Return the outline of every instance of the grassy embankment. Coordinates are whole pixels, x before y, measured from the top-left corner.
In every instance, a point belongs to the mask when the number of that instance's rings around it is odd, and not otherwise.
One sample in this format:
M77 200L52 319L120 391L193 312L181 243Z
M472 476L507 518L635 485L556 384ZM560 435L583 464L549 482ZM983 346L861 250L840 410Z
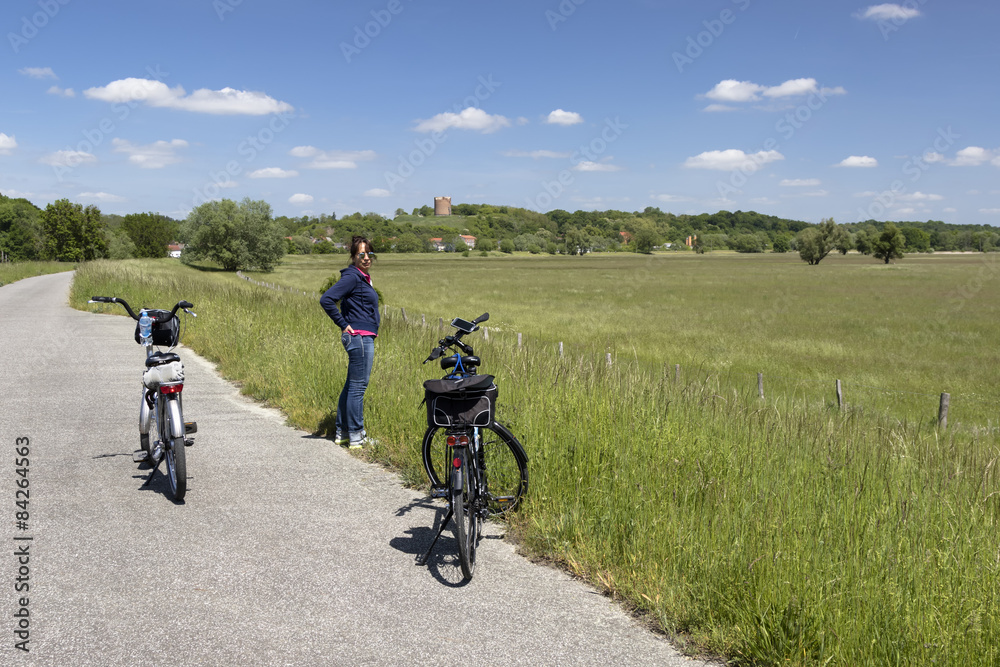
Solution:
M396 313L385 321L367 404L367 426L383 443L368 454L397 467L408 482L421 483L417 446L423 425L420 382L436 373L419 363L437 338L436 318L491 311L499 328L475 346L501 388L501 416L527 446L532 474L529 500L510 526L526 547L609 589L671 632L684 632L692 645L758 664L995 664L1000 658L1000 556L996 535L1000 516L999 441L994 429L965 427L939 433L928 418L897 419L880 410L838 410L795 392L761 401L750 391L726 384L779 348L799 371L861 355L856 367L879 385L897 388L950 372L952 344L995 349L996 292L987 279L963 297L960 324L925 336L917 325L933 312L911 313L928 291L944 298L976 279L978 264L909 262L892 268L846 261L811 268L763 258L610 258L381 258L375 279L393 306L421 303L433 326L406 325ZM186 341L257 398L281 407L295 425L315 431L328 421L343 378L330 324L311 297L265 290L220 273L199 272L166 262L90 263L77 272L74 303L101 292L155 305L186 297L199 307ZM896 362L869 368L873 346L891 360L916 359L916 369ZM684 363L681 382L663 368L663 359ZM970 393L985 379L968 363ZM712 363L728 357L731 374L720 377ZM526 345L518 351L512 331L525 331ZM775 274L798 276L787 287L776 283ZM554 354L556 340L568 342L564 359ZM602 358L609 348L616 354L613 369ZM774 303L770 316L761 318L761 303ZM289 261L283 271L305 271Z
M0 286L6 285L22 279L47 274L69 271L76 269L76 264L50 261L27 261L25 262L18 262L0 263Z

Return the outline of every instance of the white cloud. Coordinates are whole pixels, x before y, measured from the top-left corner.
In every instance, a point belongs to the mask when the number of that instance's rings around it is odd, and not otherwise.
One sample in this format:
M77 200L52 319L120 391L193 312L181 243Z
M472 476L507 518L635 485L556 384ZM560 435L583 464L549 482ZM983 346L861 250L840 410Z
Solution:
M855 156L853 155L846 158L836 165L834 166L849 167L855 167L868 168L875 167L879 164L876 159L868 156Z
M913 193L903 194L898 195L897 199L901 201L912 201L916 202L933 201L939 201L943 199L943 196L938 194L928 194L917 191Z
M855 14L854 17L864 20L869 20L882 21L886 20L903 21L920 16L921 12L917 9L912 7L908 8L898 4L890 3L882 3L884 4L873 5L868 7L864 10Z
M41 79L49 78L54 79L58 79L51 67L26 67L17 71L20 73L28 76L32 78Z
M690 201L690 198L682 196L673 195L667 194L660 194L658 195L652 195L652 199L657 201L668 202L681 202Z
M297 193L289 197L288 201L293 204L309 204L313 202L314 198L313 196L306 194Z
M579 113L575 112L565 111L561 109L556 109L549 114L545 122L549 124L555 124L567 126L582 123L583 119Z
M524 151L514 150L502 151L502 155L506 157L529 157L534 159L547 158L569 158L573 154L570 152L559 152L547 150Z
M9 155L13 149L17 147L17 143L14 136L9 136L4 133L0 132L0 155Z
M926 163L936 163L945 161L945 157L943 154L932 151L928 151L922 156L922 160Z
M683 165L688 168L709 169L727 171L738 169L753 172L759 167L770 162L784 159L784 156L775 150L765 151L750 154L738 149L729 149L720 151L707 151L695 156L687 158Z
M97 158L92 154L80 151L68 150L62 150L43 156L39 162L52 166L69 167L74 167L80 164L96 162Z
M10 189L8 190L4 190L4 195L11 198L29 198L34 196L34 193Z
M817 92L817 81L813 78L798 78L800 79L788 80L777 86L770 87L764 90L763 94L768 97L775 98L809 94Z
M735 111L739 109L732 106L721 104L710 104L702 110L708 112L722 112Z
M298 172L294 170L286 170L276 167L269 167L256 170L247 175L251 178L289 178L298 176Z
M305 167L312 169L356 169L358 161L368 161L375 158L376 154L374 150L352 151L323 151L311 146L300 146L292 149L289 154L296 157L313 158Z
M784 179L779 182L779 186L792 187L814 187L820 185L820 180L815 178L809 179Z
M978 166L990 160L992 156L992 152L984 148L976 146L970 146L956 152L956 156L949 164L953 166Z
M468 107L459 113L447 112L439 114L429 119L420 121L415 129L419 132L440 132L451 128L478 131L484 133L492 133L504 127L510 126L510 121L505 117L498 115L492 116L484 111L475 107Z
M575 171L586 172L609 172L620 171L621 167L604 162L599 163L591 161L581 161L573 167L571 169Z
M123 197L103 192L82 192L77 195L78 199L94 200L106 202L123 202L127 200Z
M982 208L978 210L980 213L989 214L1000 214L1000 208Z
M739 81L730 79L721 81L711 90L704 95L710 99L725 102L737 102L754 101L759 99L758 94L765 89L763 86L747 81Z
M75 91L71 88L63 89L58 86L52 85L47 91L48 94L51 94L70 98L75 97Z
M170 88L162 82L149 79L127 78L111 82L107 86L90 88L83 92L85 97L113 103L139 101L153 107L168 108L219 115L262 115L294 111L294 107L287 103L278 101L261 92L239 90L227 87L219 90L199 89L188 95L180 85Z
M124 139L114 138L112 144L114 152L127 154L129 162L141 168L148 169L158 169L178 162L182 159L175 153L178 148L185 148L189 145L185 140L175 139L168 142L162 140L146 145L136 145Z
M392 194L388 190L381 188L375 188L367 190L363 194L364 196L369 197L388 197Z

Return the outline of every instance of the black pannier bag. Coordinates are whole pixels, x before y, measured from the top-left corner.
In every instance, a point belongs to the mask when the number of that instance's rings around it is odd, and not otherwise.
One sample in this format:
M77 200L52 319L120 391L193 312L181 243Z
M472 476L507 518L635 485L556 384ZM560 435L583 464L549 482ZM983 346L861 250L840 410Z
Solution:
M179 340L180 326L179 318L175 315L170 319L171 311L167 310L162 310L146 309L147 314L151 317L155 317L156 321L152 327L152 344L156 346L161 346L172 347L176 346ZM141 344L140 330L137 322L135 332L135 338L136 342Z
M427 405L428 425L440 427L467 426L487 427L493 425L495 408L498 392L493 375L476 375L464 378L428 380L424 382L425 398Z

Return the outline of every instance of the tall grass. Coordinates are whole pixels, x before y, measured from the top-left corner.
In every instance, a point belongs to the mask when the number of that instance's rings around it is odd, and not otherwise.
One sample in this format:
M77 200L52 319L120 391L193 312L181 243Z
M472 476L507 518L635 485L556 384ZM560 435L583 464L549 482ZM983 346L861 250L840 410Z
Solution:
M667 632L681 634L693 649L727 655L739 664L898 664L991 665L1000 662L1000 482L997 471L1000 441L993 430L938 431L922 420L909 421L860 410L837 411L787 397L760 401L753 391L739 392L712 371L689 370L679 382L660 365L637 356L608 368L600 355L572 354L560 359L546 346L523 346L498 332L487 340L471 340L500 387L500 417L523 442L530 457L531 486L526 504L511 519L510 529L532 554L558 562L645 613ZM78 270L72 298L80 306L90 294L115 294L136 303L163 306L185 297L195 303L200 316L185 335L185 342L211 359L247 393L283 409L293 424L317 433L328 429L346 365L334 329L313 298L273 292L222 275L153 262L94 262ZM424 422L420 381L438 373L419 364L440 335L435 324L423 328L394 314L384 321L366 405L366 425L382 442L368 454L399 469L407 482L421 484L419 445Z
M74 270L76 264L51 261L25 261L23 262L10 262L0 263L0 286L12 283L25 278Z

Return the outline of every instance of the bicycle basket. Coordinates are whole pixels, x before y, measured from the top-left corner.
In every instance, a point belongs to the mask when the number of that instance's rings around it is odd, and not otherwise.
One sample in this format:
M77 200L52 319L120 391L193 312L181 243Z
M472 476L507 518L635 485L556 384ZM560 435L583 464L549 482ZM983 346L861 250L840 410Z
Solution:
M179 318L175 315L168 320L171 311L165 310L157 310L147 309L147 313L152 317L157 319L152 328L152 344L158 346L175 347L179 341L180 329L180 325ZM135 339L137 343L141 343L139 328L137 323L135 330Z
M465 378L452 379L428 380L424 382L425 394L429 426L447 427L460 426L475 426L486 427L493 424L495 412L495 407L498 391L492 375L476 375Z

